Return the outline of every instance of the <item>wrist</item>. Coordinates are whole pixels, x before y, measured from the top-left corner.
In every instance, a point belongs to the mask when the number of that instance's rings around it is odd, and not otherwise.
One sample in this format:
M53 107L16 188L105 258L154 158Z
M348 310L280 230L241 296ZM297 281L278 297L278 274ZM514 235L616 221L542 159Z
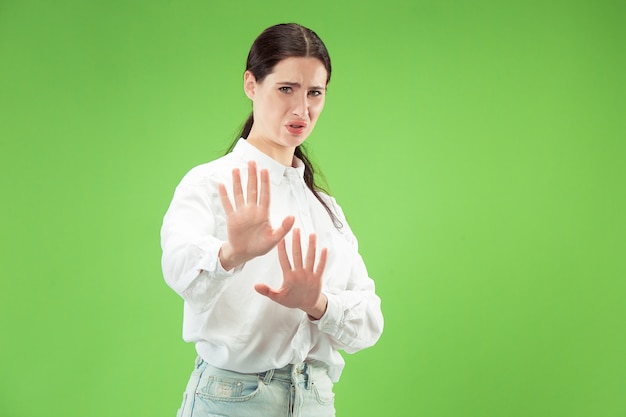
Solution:
M224 242L220 248L218 255L219 261L224 269L224 270L229 271L234 268L246 262L246 260L236 254L231 245L228 241Z
M317 303L313 308L305 310L305 311L311 320L318 320L322 318L326 311L328 303L328 299L325 294L321 293Z

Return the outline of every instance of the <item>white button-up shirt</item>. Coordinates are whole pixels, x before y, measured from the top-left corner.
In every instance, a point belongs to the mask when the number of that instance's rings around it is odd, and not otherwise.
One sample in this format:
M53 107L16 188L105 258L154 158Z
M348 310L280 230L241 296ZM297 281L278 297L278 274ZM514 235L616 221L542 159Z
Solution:
M241 138L231 153L212 162L193 168L179 183L164 219L161 232L163 274L168 285L184 299L183 339L195 343L198 354L212 366L244 373L260 372L307 360L320 360L328 365L331 378L337 381L345 364L338 350L351 353L373 345L381 335L383 323L379 297L375 293L375 287L358 252L357 242L335 200L323 193L324 198L340 220L344 227L336 228L326 210L304 183L304 164L294 156L294 167L287 167L272 159ZM217 256L221 245L228 239L225 215L218 192L218 184L223 182L231 193L233 168L240 168L245 194L247 175L247 163L250 159L256 161L258 169L268 169L270 176L270 221L275 227L288 215L296 216L294 228L301 228L304 254L308 235L316 232L318 251L328 247L328 259L323 275L323 291L328 299L327 310L321 319L313 321L301 310L284 307L257 293L254 288L254 283L265 283L274 288L280 288L283 279L276 248L230 271L224 271ZM291 255L291 231L286 238L287 250Z

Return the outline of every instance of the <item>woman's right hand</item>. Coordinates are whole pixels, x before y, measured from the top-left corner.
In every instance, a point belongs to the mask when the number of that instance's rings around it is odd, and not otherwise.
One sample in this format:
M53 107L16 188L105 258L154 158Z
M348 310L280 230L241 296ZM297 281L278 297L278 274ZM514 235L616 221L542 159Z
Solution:
M278 228L273 229L269 219L270 189L269 173L265 169L260 171L260 191L258 186L257 169L255 161L248 161L248 176L246 197L244 198L240 172L236 167L232 172L234 208L229 198L228 193L224 184L219 184L219 195L226 214L228 237L228 241L224 243L220 249L219 258L223 268L229 270L248 261L253 258L267 253L281 241L291 229L296 219L292 216L287 216Z

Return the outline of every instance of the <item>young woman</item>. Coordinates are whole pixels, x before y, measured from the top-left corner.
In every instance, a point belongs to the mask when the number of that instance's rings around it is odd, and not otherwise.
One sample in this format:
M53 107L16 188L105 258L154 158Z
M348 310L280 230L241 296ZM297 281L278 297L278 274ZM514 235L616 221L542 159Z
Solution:
M344 362L338 351L354 352L375 344L384 328L380 303L357 248L357 242L336 202L316 185L313 169L301 146L313 129L323 108L331 72L330 58L323 42L313 31L296 24L281 24L266 29L255 41L249 53L244 78L244 91L251 101L253 110L238 140L227 155L191 170L177 187L162 226L163 270L166 281L184 300L183 338L195 344L198 355L178 416L335 416L332 386L339 378Z

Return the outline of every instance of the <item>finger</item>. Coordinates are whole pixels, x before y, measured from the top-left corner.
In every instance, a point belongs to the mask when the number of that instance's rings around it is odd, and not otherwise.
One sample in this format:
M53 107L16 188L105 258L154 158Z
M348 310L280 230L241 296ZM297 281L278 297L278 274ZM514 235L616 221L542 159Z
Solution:
M225 212L227 216L231 214L234 210L228 195L225 185L220 183L218 187L218 190L221 202Z
M264 295L265 296L269 296L267 295L271 292L271 288L268 285L260 283L258 283L254 285L255 290L260 294Z
M267 285L262 283L258 283L254 285L255 290L260 294L265 296L269 298L273 301L275 302L279 302L278 300L280 296L282 291L280 290L275 290L271 288Z
M233 190L233 196L235 204L235 208L239 208L243 207L245 203L244 200L242 187L241 180L240 169L236 168L232 170Z
M283 273L291 272L292 268L287 254L285 240L284 242L284 239L279 242L277 246L279 261Z
M315 272L315 274L321 277L324 271L326 265L327 259L328 250L327 248L323 248L321 252L317 268Z
M269 173L267 169L262 169L260 172L261 182L260 189L259 206L265 210L269 210L270 202L270 182Z
M294 270L298 269L302 269L302 253L300 235L300 229L294 228L292 236L292 248L293 262Z
M247 200L248 204L252 204L257 205L257 172L256 165L255 161L248 161L248 171L247 194Z
M316 253L316 235L314 234L310 234L309 239L306 259L305 268L309 269L312 271L314 270L314 266Z
M291 229L295 222L295 216L287 216L279 227L273 231L273 236L274 244L278 243L281 239L282 241Z

